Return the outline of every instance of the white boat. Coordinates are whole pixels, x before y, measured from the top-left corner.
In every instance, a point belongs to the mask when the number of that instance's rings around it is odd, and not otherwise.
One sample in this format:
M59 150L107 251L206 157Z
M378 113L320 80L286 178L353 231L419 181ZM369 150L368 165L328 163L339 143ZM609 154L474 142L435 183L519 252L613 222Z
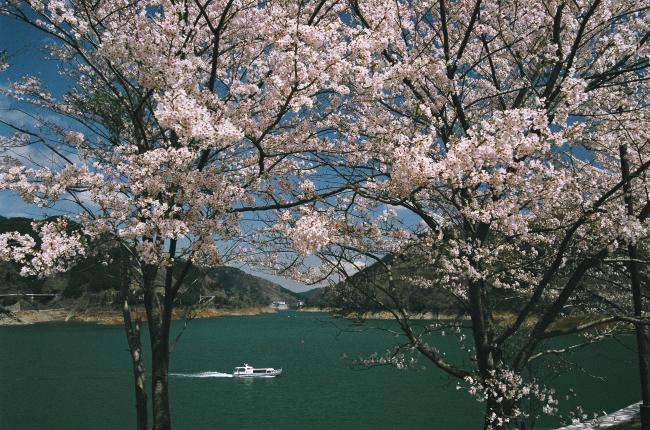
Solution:
M254 368L248 364L244 364L243 366L234 368L233 375L235 377L241 377L245 378L258 377L271 378L279 375L282 373L282 369L266 368Z

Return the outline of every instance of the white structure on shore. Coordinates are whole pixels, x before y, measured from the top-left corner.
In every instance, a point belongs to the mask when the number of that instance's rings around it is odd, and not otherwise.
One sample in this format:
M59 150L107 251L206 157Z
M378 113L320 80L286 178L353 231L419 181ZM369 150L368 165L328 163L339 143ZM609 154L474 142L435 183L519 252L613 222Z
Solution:
M279 310L288 310L289 308L286 302L284 301L273 301L271 305L272 308Z

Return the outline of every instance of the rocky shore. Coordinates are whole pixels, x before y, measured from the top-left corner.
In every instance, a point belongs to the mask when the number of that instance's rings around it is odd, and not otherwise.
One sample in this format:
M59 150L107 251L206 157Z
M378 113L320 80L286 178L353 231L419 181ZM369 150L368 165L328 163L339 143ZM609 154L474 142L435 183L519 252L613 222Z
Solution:
M379 311L377 312L365 312L361 314L352 314L354 313L342 314L338 313L337 315L351 319L374 320L394 320L394 315L387 311ZM409 319L414 320L450 320L467 319L468 317L459 317L456 315L442 313L422 312L420 313L415 313L409 314Z
M0 314L0 326L17 325L23 325L52 322L82 322L106 325L118 325L123 323L121 310L111 309L85 309L80 311L59 308L55 309L19 310L8 313ZM246 316L277 312L272 307L247 307L249 308L225 309L208 308L194 309L182 308L174 309L173 319L198 318L207 318L229 316ZM144 309L137 309L132 312L132 317L146 320Z

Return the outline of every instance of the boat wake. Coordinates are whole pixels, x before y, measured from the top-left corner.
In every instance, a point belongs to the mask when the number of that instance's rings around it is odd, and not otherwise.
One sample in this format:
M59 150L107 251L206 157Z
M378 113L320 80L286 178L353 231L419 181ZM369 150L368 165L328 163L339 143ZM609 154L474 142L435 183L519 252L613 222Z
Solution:
M197 373L192 373L188 374L180 373L170 373L170 376L180 377L195 378L232 378L233 376L232 374L219 372L201 372Z

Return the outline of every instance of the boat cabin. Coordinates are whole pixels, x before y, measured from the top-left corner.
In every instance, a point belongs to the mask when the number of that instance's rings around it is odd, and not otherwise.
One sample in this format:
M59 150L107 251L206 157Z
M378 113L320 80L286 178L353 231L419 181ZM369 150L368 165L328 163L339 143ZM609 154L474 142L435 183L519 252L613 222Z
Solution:
M236 367L234 369L233 376L276 376L280 374L282 370L281 369L267 368L254 368L248 364L244 364L244 366Z

